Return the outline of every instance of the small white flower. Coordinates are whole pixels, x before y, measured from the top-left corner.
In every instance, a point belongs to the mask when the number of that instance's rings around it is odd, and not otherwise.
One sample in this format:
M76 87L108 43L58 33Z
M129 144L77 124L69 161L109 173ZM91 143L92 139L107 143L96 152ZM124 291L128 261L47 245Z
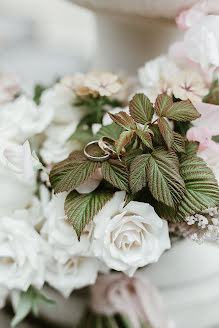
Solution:
M41 288L44 282L45 276L45 270L44 255L46 255L46 248L44 248L44 244L40 236L31 225L24 221L17 218L4 216L6 217L1 217L0 224L0 286L3 286L9 289L17 289L26 291L31 284L37 288Z
M162 253L167 249L170 248L170 242L167 222L159 218L152 206L146 203L132 201L123 209L125 193L123 192L116 192L114 196L103 208L94 219L95 225L94 233L93 250L95 255L108 265L109 268L124 272L131 276L133 275L137 268L157 261Z
M180 99L182 100L186 100L188 99L195 102L200 101L201 101L204 96L208 93L208 90L205 85L203 79L199 73L198 72L190 71L181 71L175 76L171 82L172 84L172 91L175 97Z
M87 87L93 92L97 92L101 96L111 96L116 93L120 90L122 85L118 78L118 76L113 74L109 72L94 72L87 75L84 84Z
M166 56L160 56L150 61L145 63L144 67L140 68L138 73L140 81L144 89L144 93L148 96L151 101L154 102L157 96L163 92L167 92L167 94L171 95L172 89L171 78L177 74L178 70L177 66L171 59Z

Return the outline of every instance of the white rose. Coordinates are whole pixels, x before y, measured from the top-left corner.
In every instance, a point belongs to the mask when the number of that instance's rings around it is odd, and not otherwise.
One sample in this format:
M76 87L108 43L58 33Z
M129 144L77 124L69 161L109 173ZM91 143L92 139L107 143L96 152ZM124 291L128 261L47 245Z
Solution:
M44 256L46 252L43 241L40 236L31 225L24 221L16 218L4 216L6 217L1 217L0 224L0 286L3 286L9 289L17 289L26 291L31 284L37 288L41 288L44 282L45 274L45 269Z
M0 164L0 195L1 193L0 202L0 216L10 214L11 210L24 208L28 206L31 202L33 194L35 190L35 183L27 183L23 181L18 177L20 176L15 175L13 171L6 167Z
M101 263L97 259L89 257L73 256L64 263L57 261L53 258L48 259L47 262L46 281L53 287L62 293L63 296L67 298L75 288L76 289L82 288L89 285L94 284L97 278L98 272L101 268Z
M146 203L132 201L123 209L125 192L116 192L114 196L103 208L94 219L96 225L94 231L93 251L96 256L106 263L107 266L118 271L122 271L131 276L132 276L138 267L142 267L150 263L156 262L164 251L165 250L170 248L170 242L167 222L159 218L152 206Z
M42 104L46 106L51 107L53 108L54 112L53 122L56 123L63 124L67 124L72 121L77 122L79 122L81 119L86 113L81 107L77 107L73 105L75 100L75 95L73 91L71 89L64 86L60 83L56 84L54 88L46 90L42 95L41 100Z
M46 207L44 211L45 218L45 222L41 230L41 234L46 241L53 247L53 257L58 261L64 264L70 257L74 255L87 256L89 252L92 229L90 231L85 231L81 236L80 242L79 242L75 231L72 226L68 222L64 210L64 204L66 196L66 193L61 193L57 195L53 195L51 200Z
M0 111L0 135L1 139L5 140L9 140L20 143L23 143L29 138L44 131L44 130L48 125L51 121L53 116L53 109L50 107L40 106L38 107L33 101L29 99L24 96L18 98L14 101L10 103L1 106Z
M8 165L11 169L13 171L17 174L21 176L21 178L25 181L30 183L34 181L34 174L33 161L30 146L28 141L24 141L26 142L21 146L22 145L13 144L5 148L3 154L6 160Z

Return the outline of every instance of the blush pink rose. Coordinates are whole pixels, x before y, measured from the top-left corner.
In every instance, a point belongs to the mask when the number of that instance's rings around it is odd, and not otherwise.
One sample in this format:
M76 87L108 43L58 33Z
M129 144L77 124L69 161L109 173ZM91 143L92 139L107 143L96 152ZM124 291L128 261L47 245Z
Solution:
M132 278L130 278L120 273L114 273L112 274L99 276L94 286L91 286L91 305L93 310L97 313L112 315L116 313L121 313L126 316L135 328L141 328L141 322L146 322L153 328L174 328L175 324L171 321L169 319L164 308L162 300L156 288L151 283L136 276Z
M197 141L201 144L199 144L199 148L198 150L199 152L203 151L208 148L209 144L211 140L212 136L208 129L204 128L200 128L192 127L187 132L187 139L190 141Z

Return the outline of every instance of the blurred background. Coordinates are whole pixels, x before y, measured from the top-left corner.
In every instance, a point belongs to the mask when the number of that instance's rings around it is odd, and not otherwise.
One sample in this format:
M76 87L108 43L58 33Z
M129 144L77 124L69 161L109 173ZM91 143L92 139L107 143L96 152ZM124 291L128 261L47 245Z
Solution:
M96 47L95 32L95 19L93 15L90 11L81 8L65 0L21 0L17 1L13 0L0 0L0 71L12 72L20 74L24 85L27 89L37 82L48 84L61 75L78 71L86 71L89 67Z

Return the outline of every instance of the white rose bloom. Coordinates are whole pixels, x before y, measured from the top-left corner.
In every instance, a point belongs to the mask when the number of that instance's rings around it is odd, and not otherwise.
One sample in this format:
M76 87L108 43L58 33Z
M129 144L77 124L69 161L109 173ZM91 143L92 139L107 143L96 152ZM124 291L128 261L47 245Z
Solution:
M61 292L63 296L67 298L75 288L76 289L82 288L89 285L94 284L97 278L98 272L101 268L101 263L96 258L76 256L73 256L64 263L57 261L53 258L49 259L47 265L46 280L49 284L60 292Z
M23 143L29 138L44 131L51 121L53 116L53 109L48 106L38 106L31 100L24 96L18 98L14 101L1 106L0 109L0 138L4 140L8 140L19 143Z
M64 264L69 258L73 255L87 256L90 251L90 242L92 235L92 228L89 233L88 231L82 233L81 238L79 242L75 231L72 226L68 222L64 210L64 203L67 193L61 193L57 195L53 195L51 200L48 204L44 211L45 218L45 222L41 230L41 234L46 241L53 247L53 257L58 261Z
M43 160L46 164L55 163L63 160L67 158L70 153L75 150L81 150L81 143L76 140L68 140L75 130L78 122L73 122L67 125L51 124L49 128L47 129L46 133L47 137L42 146L40 151L40 155L41 155Z
M4 216L6 217L1 217L0 224L0 286L3 286L9 289L17 289L26 291L31 284L37 288L41 288L44 282L45 274L45 268L44 257L46 254L47 250L41 237L34 229L31 225L24 221L16 218Z
M33 161L29 142L25 140L25 143L21 146L22 145L13 144L9 146L4 149L3 154L6 160L9 167L13 171L17 174L21 176L24 181L29 182L33 181L34 177L34 172Z
M114 196L94 218L95 226L94 232L93 251L95 255L99 258L110 268L124 272L130 276L132 276L138 267L142 267L150 263L156 262L164 251L170 248L170 242L167 222L161 219L155 212L153 207L146 203L132 201L123 209L125 192L116 192Z
M65 87L63 84L59 83L60 84L56 84L54 88L46 90L42 95L41 99L41 103L46 106L51 107L54 109L54 116L53 121L54 123L65 124L69 124L69 122L74 122L78 123L81 119L86 113L83 108L74 106L75 96L74 92L69 88Z
M4 167L0 162L0 195L1 193L0 202L0 215L8 215L12 210L17 209L21 209L27 207L31 202L33 194L35 190L35 183L27 183L20 178L19 175L15 175L13 171L7 167Z

